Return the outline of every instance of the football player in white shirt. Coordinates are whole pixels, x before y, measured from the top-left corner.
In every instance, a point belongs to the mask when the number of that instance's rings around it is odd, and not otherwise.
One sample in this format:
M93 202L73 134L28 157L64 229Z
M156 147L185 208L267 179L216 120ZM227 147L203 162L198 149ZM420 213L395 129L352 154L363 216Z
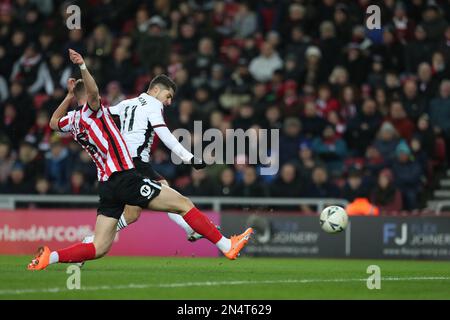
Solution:
M152 80L146 92L134 98L124 100L108 109L111 115L119 117L121 134L124 138L136 168L141 174L151 179L167 185L168 181L153 169L150 163L151 158L150 153L155 133L166 146L186 163L190 163L195 169L201 169L205 167L204 163L194 157L192 153L185 149L166 126L163 116L163 112L164 106L169 106L176 91L176 85L167 75L159 75ZM125 228L130 224L138 220L142 209L138 207L127 206L118 223L118 230ZM203 236L195 232L180 215L173 213L168 213L169 218L185 230L188 240L192 242L202 238ZM83 242L88 243L93 241L93 236L86 236Z
M138 171L143 175L164 184L168 185L168 181L152 168L150 162L151 158L150 154L155 133L163 143L174 153L186 163L190 163L195 169L201 169L205 167L204 163L194 157L192 153L186 150L166 126L163 116L163 108L170 105L177 88L172 79L165 75L159 75L152 80L146 92L134 98L123 100L118 104L109 108L110 113L120 117L120 130L130 151L134 163ZM189 241L195 241L203 237L195 232L178 214L168 213L169 218L175 222L186 231L187 235ZM131 210L126 210L124 217L119 223L119 227L125 227L129 224L135 222L139 217L142 210L137 206Z

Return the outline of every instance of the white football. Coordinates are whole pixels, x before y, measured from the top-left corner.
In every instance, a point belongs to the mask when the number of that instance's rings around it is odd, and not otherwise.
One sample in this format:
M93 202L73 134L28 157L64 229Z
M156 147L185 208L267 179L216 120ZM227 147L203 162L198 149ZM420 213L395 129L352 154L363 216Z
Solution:
M321 227L325 232L330 233L335 233L342 232L346 227L348 223L348 216L346 212L342 207L336 206L329 206L322 211L320 215L320 223Z

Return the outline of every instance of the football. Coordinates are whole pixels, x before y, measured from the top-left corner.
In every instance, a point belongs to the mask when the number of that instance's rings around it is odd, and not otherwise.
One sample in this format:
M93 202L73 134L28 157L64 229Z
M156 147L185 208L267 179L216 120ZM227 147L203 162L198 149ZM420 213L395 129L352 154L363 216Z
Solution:
M346 212L342 207L336 206L329 206L322 211L320 215L320 223L321 227L325 232L330 233L335 233L342 232L346 227L348 223L348 216Z

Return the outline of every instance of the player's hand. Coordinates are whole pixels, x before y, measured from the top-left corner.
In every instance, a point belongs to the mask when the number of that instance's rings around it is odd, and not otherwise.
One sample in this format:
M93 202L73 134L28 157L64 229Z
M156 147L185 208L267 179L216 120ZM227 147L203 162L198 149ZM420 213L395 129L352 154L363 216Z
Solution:
M69 49L69 56L71 61L75 64L80 65L84 64L84 60L82 56L79 53L72 49Z
M202 169L206 167L206 165L202 160L197 158L194 155L194 157L190 159L192 160L190 162L193 167L198 170Z
M67 87L68 93L73 95L73 91L75 86L76 79L74 78L69 78L67 81Z

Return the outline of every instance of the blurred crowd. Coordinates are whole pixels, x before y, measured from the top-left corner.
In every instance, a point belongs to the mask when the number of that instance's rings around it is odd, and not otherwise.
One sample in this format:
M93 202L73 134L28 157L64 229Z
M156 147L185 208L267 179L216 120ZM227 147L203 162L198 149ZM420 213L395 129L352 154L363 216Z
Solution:
M246 154L238 155L240 165L214 165L200 171L192 170L186 165L174 166L166 148L160 143L155 143L152 159L155 169L167 178L175 188L190 196L325 197L352 199L366 197L385 210L411 210L422 206L439 170L446 167L450 148L450 8L449 1L285 0L179 0L130 1L108 0L60 1L51 0L1 0L0 5L0 192L15 194L95 194L97 172L88 155L66 136L52 133L48 125L52 113L65 97L67 78L81 76L68 59L67 48L73 48L83 55L99 86L104 104L112 105L145 91L150 80L156 75L166 73L176 81L178 88L174 101L164 112L170 129L183 128L193 131L193 120L201 120L205 128L280 129L279 173L273 176L260 175L260 167L246 164ZM380 5L382 29L369 30L365 25L366 9L369 4ZM65 10L71 3L81 7L81 29L68 30L66 21L71 15Z

